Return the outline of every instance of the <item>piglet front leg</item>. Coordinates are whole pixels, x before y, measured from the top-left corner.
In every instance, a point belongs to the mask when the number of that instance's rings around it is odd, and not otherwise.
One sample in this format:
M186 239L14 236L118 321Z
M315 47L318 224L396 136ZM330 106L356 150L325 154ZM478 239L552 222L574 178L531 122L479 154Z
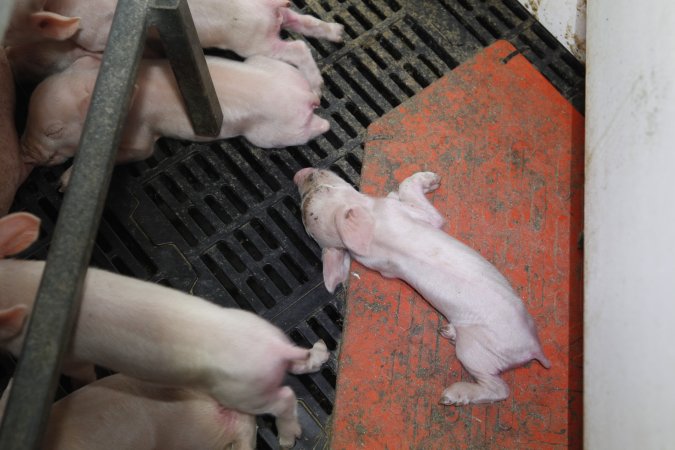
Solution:
M301 437L301 427L298 420L297 409L297 397L291 388L287 386L283 386L278 391L269 412L277 417L275 421L278 432L278 436L280 447L284 449L292 448L296 440ZM293 361L289 370L293 374L303 374L317 372L320 368L329 358L329 352L323 340L318 340L311 349L307 351L307 358Z
M297 40L291 41L278 40L274 44L272 49L266 56L283 61L296 67L308 82L312 91L320 97L323 84L323 79L317 65L312 56L311 51L305 42Z
M424 221L436 228L441 228L445 221L443 217L424 195L435 190L440 186L440 177L436 174L432 172L418 172L403 180L400 184L396 198L400 201L413 207L417 216Z

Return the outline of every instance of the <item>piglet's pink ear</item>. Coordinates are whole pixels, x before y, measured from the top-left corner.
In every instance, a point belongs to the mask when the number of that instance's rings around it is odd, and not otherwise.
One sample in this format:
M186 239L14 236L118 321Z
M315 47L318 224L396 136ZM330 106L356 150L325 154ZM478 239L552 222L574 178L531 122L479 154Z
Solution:
M349 251L357 255L365 255L369 253L370 245L372 241L374 232L374 219L371 213L365 208L361 206L355 206L341 210L336 214L335 219L338 234Z
M18 253L27 248L39 237L39 231L40 219L31 214L21 212L7 215L7 216L0 218L0 258Z
M27 307L24 305L16 305L14 306L0 311L0 340L8 340L18 335L22 330L27 314Z
M84 121L91 103L94 87L96 82L97 74L92 72L90 77L85 80L82 85L81 97L78 103L78 112L82 121Z
M345 249L329 248L323 250L322 255L324 282L327 290L331 293L333 293L338 284L343 283L347 280L349 272L350 260L349 254Z
M36 33L46 38L61 41L71 38L78 32L80 23L80 18L63 16L58 14L46 11L40 11L30 14L30 25L34 28Z

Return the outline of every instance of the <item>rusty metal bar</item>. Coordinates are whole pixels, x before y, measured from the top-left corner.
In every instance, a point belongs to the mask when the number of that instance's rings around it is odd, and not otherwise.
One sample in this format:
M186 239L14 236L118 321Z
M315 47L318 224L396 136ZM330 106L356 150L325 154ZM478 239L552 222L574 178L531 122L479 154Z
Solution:
M108 45L105 52L75 161L71 180L62 205L22 351L14 378L0 432L0 450L31 450L39 448L53 399L60 370L62 358L69 343L81 301L83 285L108 188L123 125L129 107L147 30L153 0L120 0L114 16ZM201 132L210 132L220 128L220 108L213 108L215 94L207 72L202 51L195 42L194 26L183 0L177 0L176 5L179 18L170 18L174 26L176 20L188 22L182 35L167 39L168 53L173 54L172 46L183 47L178 58L185 57L178 65L194 67L183 72L178 78L179 83L185 84L185 76L198 76L203 79L198 85L207 87L196 102L186 99L186 103L196 105L197 110L207 101L210 106L206 113L192 119ZM183 95L196 96L194 88L182 86ZM164 20L160 13L152 18L159 24ZM219 113L218 118L206 117L208 112ZM186 39L194 40L188 45L184 43ZM193 56L186 57L189 48Z

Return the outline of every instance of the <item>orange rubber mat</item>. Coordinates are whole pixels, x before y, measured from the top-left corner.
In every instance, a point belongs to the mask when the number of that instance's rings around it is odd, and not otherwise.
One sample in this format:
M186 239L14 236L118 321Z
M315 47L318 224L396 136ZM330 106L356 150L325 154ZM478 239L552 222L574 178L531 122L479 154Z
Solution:
M582 379L582 252L580 245L583 217L583 117L507 42L499 41L369 127L360 189L370 195L383 195L397 188L398 183L416 171L431 170L441 175L441 187L429 196L447 220L445 231L476 249L502 272L513 285L536 321L543 349L554 366L548 371L535 361L502 374L512 392L507 400L493 404L457 407L438 404L443 389L459 379L471 379L456 358L453 345L437 333L444 321L411 287L397 280L388 280L354 262L351 269L332 429L332 449L339 449L574 448L581 447Z

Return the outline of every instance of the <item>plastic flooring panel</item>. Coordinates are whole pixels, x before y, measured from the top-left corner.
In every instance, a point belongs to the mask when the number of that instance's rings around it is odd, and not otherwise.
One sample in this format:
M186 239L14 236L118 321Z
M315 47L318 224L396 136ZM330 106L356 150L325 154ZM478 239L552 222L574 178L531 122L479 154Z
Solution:
M325 78L324 95L317 113L331 122L331 131L304 146L273 151L256 148L240 138L208 144L159 140L153 156L145 161L116 168L92 258L94 266L180 289L225 306L251 310L283 328L297 344L307 345L322 337L334 354L320 373L287 378L300 400L299 412L304 435L295 448L323 448L328 445L329 421L334 405L338 350L342 325L342 290L334 297L322 285L320 249L305 233L299 214L299 200L292 178L297 169L308 166L330 168L354 185L359 186L366 127L497 39L508 39L578 110L583 111L583 67L515 0L324 0L318 1L294 0L297 10L345 25L345 43L334 44L307 38ZM13 209L30 211L42 218L42 236L26 257L45 258L62 199L56 188L59 176L65 167L36 169L17 195ZM264 449L277 447L272 421L261 417L257 447Z
M535 361L501 374L512 392L508 399L493 404L452 406L440 405L441 392L456 381L472 381L456 357L455 346L437 332L447 321L406 283L384 277L353 263L348 292L332 438L332 449L379 448L461 449L466 448L579 448L581 444L582 252L579 247L583 210L584 127L581 115L507 42L500 40L370 126L365 150L361 189L369 194L383 196L416 171L432 170L441 177L440 187L427 196L446 221L443 229L483 255L509 280L536 323L543 350L553 365L548 371ZM464 333L489 333L479 326L480 332L465 327ZM457 257L438 257L440 266ZM446 290L463 289L452 282ZM473 320L460 311L463 320ZM462 278L456 271L450 278Z

